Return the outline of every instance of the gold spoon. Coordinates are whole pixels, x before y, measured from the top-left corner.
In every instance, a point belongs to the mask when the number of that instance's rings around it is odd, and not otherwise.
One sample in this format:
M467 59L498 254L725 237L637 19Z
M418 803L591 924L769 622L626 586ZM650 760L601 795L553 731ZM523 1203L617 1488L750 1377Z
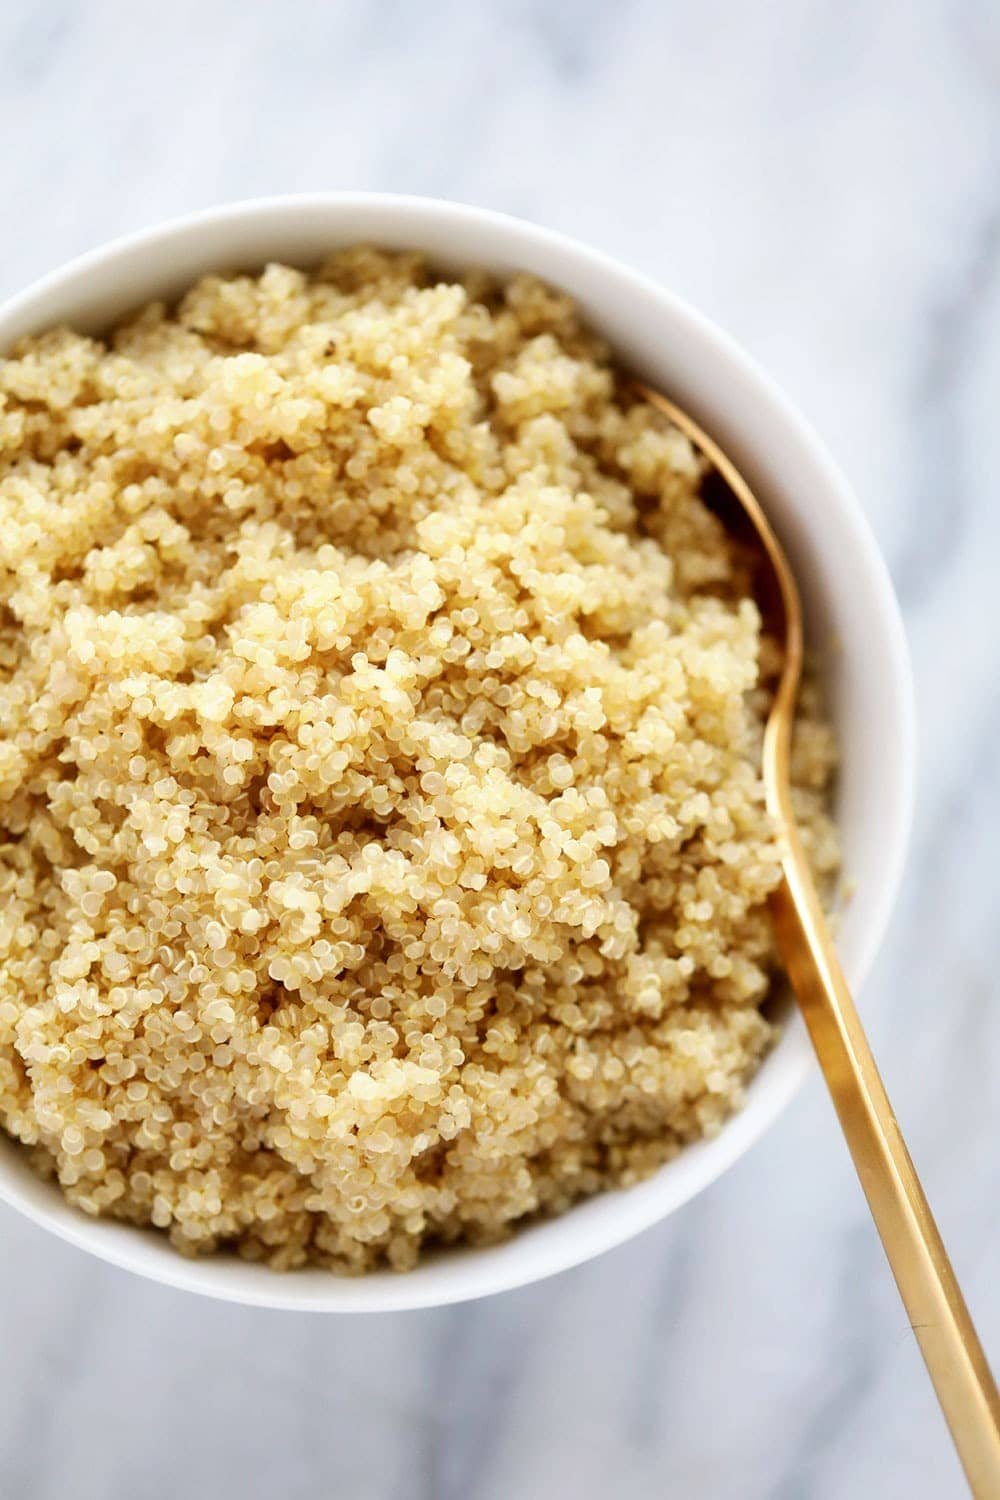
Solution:
M791 799L790 743L803 657L802 611L797 584L785 554L751 489L727 457L690 417L657 392L639 384L639 394L684 433L724 483L766 554L770 572L760 603L784 643L783 669L765 727L763 773L767 806L777 832L784 879L772 898L772 913L780 956L794 989L882 1243L973 1494L983 1500L1000 1498L1000 1396L886 1093L839 962L798 835Z

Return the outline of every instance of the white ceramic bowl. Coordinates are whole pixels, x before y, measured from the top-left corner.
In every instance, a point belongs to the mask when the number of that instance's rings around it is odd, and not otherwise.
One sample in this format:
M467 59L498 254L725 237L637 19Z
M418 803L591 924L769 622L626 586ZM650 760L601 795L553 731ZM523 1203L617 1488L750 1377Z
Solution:
M860 986L883 934L901 870L911 809L914 748L911 678L903 632L890 580L856 500L817 437L747 357L722 333L669 292L603 255L526 222L465 206L419 198L351 194L268 199L230 205L118 240L47 276L0 308L0 351L18 337L62 321L96 332L150 298L174 297L204 272L257 268L272 258L308 267L337 247L362 240L425 250L442 267L480 264L501 273L527 269L567 290L626 363L688 410L735 460L762 499L793 560L807 605L811 642L821 653L842 755L837 815L855 895L842 917L838 945L850 983ZM459 1301L530 1282L608 1250L677 1209L737 1159L781 1113L814 1063L804 1028L790 1003L782 1036L749 1088L746 1104L715 1139L691 1146L642 1185L584 1202L559 1218L526 1228L498 1248L450 1252L404 1275L385 1272L354 1280L315 1270L280 1275L233 1258L182 1259L160 1234L87 1218L32 1173L19 1147L0 1138L0 1197L66 1240L122 1267L179 1287L245 1303L321 1311L389 1310Z

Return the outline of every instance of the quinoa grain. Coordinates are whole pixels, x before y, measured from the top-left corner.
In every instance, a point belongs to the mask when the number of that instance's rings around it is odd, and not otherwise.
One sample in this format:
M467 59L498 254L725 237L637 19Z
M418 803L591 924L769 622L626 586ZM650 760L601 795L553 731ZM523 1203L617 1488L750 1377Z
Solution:
M412 1266L425 1244L495 1241L520 1220L647 1174L686 1142L719 1129L773 1037L762 1011L776 962L765 902L780 876L758 770L773 644L762 640L744 559L699 499L700 461L682 435L620 393L608 356L562 295L531 280L439 282L417 257L356 247L309 275L275 264L256 277L205 278L172 311L153 303L101 341L60 329L24 341L0 366L0 1121L82 1210L159 1227L186 1254L226 1247L284 1269L311 1262L346 1271ZM825 806L834 753L812 691L805 694L795 758L799 817L818 872L834 871L838 852Z

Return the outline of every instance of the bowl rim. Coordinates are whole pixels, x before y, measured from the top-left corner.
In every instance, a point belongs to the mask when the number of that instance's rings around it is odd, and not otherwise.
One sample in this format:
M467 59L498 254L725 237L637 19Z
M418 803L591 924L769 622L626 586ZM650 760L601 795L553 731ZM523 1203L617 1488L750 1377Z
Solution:
M640 1186L585 1202L566 1214L519 1232L503 1245L487 1250L458 1250L408 1273L376 1272L356 1279L316 1270L277 1274L235 1259L186 1260L154 1232L87 1216L72 1208L50 1185L9 1172L5 1152L0 1150L0 1199L67 1242L121 1268L173 1287L243 1304L290 1310L334 1312L399 1311L469 1300L539 1280L606 1252L672 1213L714 1181L764 1134L797 1094L816 1063L800 1020L782 1038L783 1066L711 1140L686 1147L678 1160L702 1158L701 1170L671 1177L671 1161ZM669 317L748 388L806 451L835 507L878 607L893 692L898 761L892 839L885 852L881 886L866 901L867 923L851 973L856 991L863 983L883 938L899 888L912 827L916 778L916 718L914 683L902 618L888 570L856 495L813 427L738 343L678 295L641 271L568 235L509 214L441 198L378 192L313 192L240 199L172 218L108 240L51 270L0 303L0 349L33 327L45 328L45 304L69 283L96 274L119 258L156 250L220 227L274 223L288 215L342 215L373 210L415 225L414 245L420 247L420 227L431 220L477 225L510 246L569 259L606 281L628 284L659 304ZM590 1206L612 1196L617 1211L580 1232ZM517 1254L530 1237L532 1254Z

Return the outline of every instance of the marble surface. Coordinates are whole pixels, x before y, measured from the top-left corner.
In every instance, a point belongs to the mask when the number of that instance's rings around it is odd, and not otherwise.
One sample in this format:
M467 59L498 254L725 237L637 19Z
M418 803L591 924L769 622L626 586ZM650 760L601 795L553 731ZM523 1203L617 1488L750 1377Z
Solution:
M1000 15L990 0L787 0L745 8L718 1L384 0L266 4L192 0L156 7L104 0L8 0L0 10L0 294L110 235L225 198L314 187L395 189L456 197L521 213L574 233L666 280L742 339L813 419L852 476L887 555L903 601L917 671L922 759L918 817L907 883L863 1006L890 1086L986 1342L1000 1358L1000 1002L995 839L1000 823L1000 595L995 584L1000 524ZM324 1321L213 1304L155 1287L96 1263L0 1209L0 1493L17 1500L155 1500L176 1496L344 1495L354 1500L485 1500L569 1495L768 1500L960 1496L962 1481L819 1082L815 1080L764 1143L676 1219L576 1273L477 1305L421 1314Z

